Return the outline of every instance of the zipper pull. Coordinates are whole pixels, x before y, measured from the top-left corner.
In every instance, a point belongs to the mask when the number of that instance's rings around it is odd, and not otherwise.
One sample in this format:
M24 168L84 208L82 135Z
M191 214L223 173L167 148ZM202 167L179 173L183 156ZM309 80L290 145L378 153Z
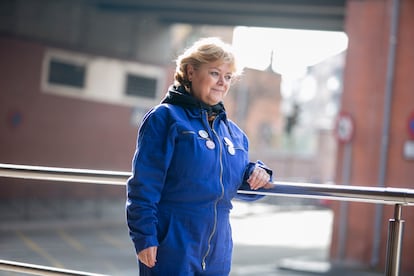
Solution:
M202 270L205 271L206 269L206 264L204 260L202 263Z

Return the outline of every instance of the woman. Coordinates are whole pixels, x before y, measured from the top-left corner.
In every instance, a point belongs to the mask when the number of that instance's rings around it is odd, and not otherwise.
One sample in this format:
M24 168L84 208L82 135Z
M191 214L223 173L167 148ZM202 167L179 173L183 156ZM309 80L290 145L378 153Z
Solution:
M231 121L227 119L223 101L237 72L235 57L228 45L215 38L207 38L197 42L178 58L174 84L170 88L161 104L153 108L144 116L138 135L137 147L133 161L133 173L127 184L127 219L131 237L139 260L140 275L228 275L230 271L232 252L232 243L229 213L232 207L231 200L236 197L252 200L261 197L256 195L237 195L237 189L248 189L271 188L271 171L260 162L252 163L248 161L248 140L245 134Z

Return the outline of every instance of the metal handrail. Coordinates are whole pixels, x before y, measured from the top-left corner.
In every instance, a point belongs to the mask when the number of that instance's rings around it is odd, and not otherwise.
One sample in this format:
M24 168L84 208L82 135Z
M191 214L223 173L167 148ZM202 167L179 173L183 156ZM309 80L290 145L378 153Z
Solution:
M125 185L127 178L132 174L128 172L101 170L80 169L53 167L35 166L8 164L0 163L0 177L18 178L29 179L67 182L90 183L102 184L119 185Z
M371 203L388 204L395 206L394 217L389 221L386 268L385 275L390 276L395 276L399 275L402 239L404 222L401 218L402 206L414 206L414 189L382 187L349 186L345 185L301 183L280 182L274 181L274 186L270 189L261 189L256 191L240 190L237 193L248 194L259 194L263 195L327 199L343 201L351 201ZM130 172L94 170L52 167L30 166L24 165L4 164L0 163L0 177L5 177L54 181L119 185L125 185L131 174ZM54 272L59 274L37 274L38 275L72 275L70 274L61 274ZM0 269L2 269L2 263L0 263ZM89 275L87 273L79 275Z
M274 187L270 189L254 191L239 190L238 192L244 194L259 194L275 196L282 196L308 198L330 199L334 200L386 204L393 205L397 204L414 206L414 189L383 187L375 187L357 186L326 184L300 183L273 181ZM100 170L79 169L51 167L5 164L0 163L0 177L4 177L56 181L84 183L106 184L117 185L125 185L127 180L131 176L130 172Z
M63 269L45 266L10 261L4 260L0 260L0 270L7 271L11 272L26 273L33 275L50 276L109 276L102 274L91 273L80 271Z

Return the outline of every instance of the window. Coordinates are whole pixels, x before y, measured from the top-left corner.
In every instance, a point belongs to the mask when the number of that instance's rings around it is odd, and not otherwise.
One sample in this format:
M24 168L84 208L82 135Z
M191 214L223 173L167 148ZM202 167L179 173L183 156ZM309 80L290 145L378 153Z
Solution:
M137 75L131 74L127 74L126 85L125 93L128 95L132 96L150 98L152 99L156 97L157 81L156 79Z
M72 64L66 61L62 61L57 59L52 58L50 61L49 67L48 82L53 84L60 85L69 86L77 88L84 88L85 84L85 75L86 69L84 65Z

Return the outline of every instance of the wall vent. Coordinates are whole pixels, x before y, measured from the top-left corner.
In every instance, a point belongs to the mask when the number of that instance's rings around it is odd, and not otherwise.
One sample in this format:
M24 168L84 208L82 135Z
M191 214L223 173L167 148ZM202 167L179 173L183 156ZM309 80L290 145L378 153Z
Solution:
M128 95L140 97L151 98L155 98L156 96L156 88L157 80L153 78L144 77L142 76L129 73L126 77L126 86L125 93Z
M85 65L72 64L72 63L53 58L50 61L48 75L48 82L55 85L59 85L68 86L81 89L85 87L85 74L86 70Z

